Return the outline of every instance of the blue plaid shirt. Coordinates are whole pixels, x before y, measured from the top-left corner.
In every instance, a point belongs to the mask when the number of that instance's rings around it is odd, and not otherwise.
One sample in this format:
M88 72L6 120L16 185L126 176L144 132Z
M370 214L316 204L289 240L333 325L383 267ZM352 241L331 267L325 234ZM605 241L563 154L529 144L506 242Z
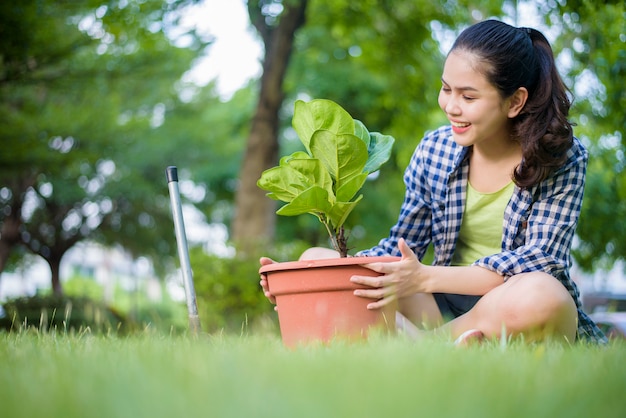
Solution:
M607 341L606 337L583 311L577 285L570 279L569 270L571 265L570 250L581 208L588 154L582 144L575 138L572 148L568 151L566 163L547 179L530 189L520 189L517 185L505 210L501 252L481 258L472 264L497 272L506 279L522 272L543 271L557 278L567 289L572 296L578 308L578 338L603 343ZM464 210L469 170L468 148L459 145L453 140L450 126L446 126L427 134L418 145L406 170L404 177L406 192L397 223L390 229L390 235L373 248L357 253L364 256L385 255L400 255L397 245L399 238L403 237L421 260L431 242L434 248L434 264L448 267L451 263L460 229Z

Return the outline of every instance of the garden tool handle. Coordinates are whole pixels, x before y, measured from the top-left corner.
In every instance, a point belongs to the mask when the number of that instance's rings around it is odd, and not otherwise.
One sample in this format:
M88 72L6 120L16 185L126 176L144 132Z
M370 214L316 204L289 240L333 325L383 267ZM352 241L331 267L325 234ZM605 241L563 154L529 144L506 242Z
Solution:
M196 336L201 330L201 326L198 314L195 292L186 236L178 183L177 166L168 166L166 169L166 178L167 178L176 235L178 252L181 268L186 298L189 321L190 332Z

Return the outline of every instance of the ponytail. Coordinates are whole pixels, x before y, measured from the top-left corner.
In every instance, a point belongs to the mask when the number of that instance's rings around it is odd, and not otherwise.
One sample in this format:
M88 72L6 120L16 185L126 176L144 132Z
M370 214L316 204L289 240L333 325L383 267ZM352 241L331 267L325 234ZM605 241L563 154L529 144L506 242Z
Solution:
M552 50L546 38L538 30L530 29L529 33L536 57L538 75L537 80L520 115L514 121L513 135L521 144L523 156L523 161L514 173L514 182L521 187L530 187L541 182L565 163L567 150L572 146L573 136L572 126L567 118L571 104L568 94L568 89L564 84L556 68Z

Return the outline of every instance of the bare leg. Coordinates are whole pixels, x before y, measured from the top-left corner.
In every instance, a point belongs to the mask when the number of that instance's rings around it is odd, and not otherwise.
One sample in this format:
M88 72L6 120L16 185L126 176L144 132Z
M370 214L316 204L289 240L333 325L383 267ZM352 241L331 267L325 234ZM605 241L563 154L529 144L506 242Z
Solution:
M430 334L429 330L443 324L443 319L432 294L419 293L408 297L398 299L398 311L396 314L396 326L398 331L413 339L418 339Z
M420 328L428 330L441 326L444 322L436 302L432 294L419 293L408 297L400 298L398 301L398 309L400 313Z
M498 338L504 329L507 336L516 336L523 334L526 341L535 341L549 339L571 342L575 341L577 326L577 311L574 301L565 288L557 279L543 272L534 272L514 276L482 297L476 305L467 313L442 326L440 329L448 331L454 339L469 329L478 329L484 333L487 338Z

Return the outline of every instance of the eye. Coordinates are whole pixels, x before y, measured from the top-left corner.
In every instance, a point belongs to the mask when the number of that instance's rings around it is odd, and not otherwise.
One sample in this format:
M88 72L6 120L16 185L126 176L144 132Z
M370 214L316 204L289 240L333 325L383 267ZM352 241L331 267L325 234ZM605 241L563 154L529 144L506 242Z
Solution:
M472 102L473 101L477 99L474 97L467 96L463 96L463 99L468 102Z

